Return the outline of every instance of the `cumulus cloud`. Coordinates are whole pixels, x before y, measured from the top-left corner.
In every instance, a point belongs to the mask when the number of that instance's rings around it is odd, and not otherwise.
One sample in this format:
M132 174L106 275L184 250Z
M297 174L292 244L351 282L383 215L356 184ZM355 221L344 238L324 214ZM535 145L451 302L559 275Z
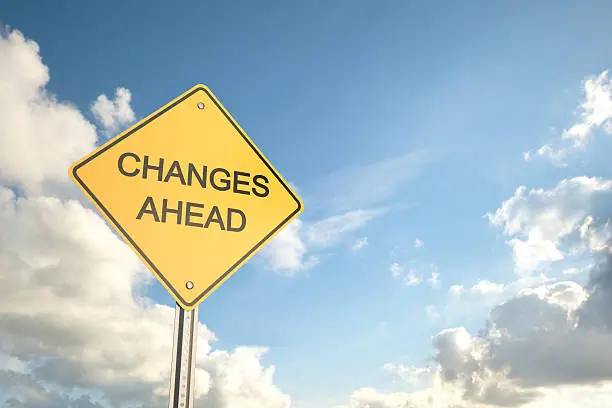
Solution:
M166 399L171 349L173 309L133 297L134 290L145 276L135 256L107 227L101 218L75 201L67 201L46 197L27 198L17 197L7 188L0 191L0 244L0 341L4 352L25 362L31 379L65 389L76 387L100 391L113 406L122 407L129 403L158 406ZM260 378L240 366L241 362L252 367L261 354L261 350L245 348L232 353L211 350L210 343L215 337L205 326L200 325L198 350L197 395L203 402L215 397L225 404L247 398L248 385L271 397L271 401L288 399L269 382L272 372L262 369ZM224 378L229 376L232 381L244 381L243 395L231 388L224 389ZM217 364L227 364L219 355L238 362L222 370ZM276 407L286 407L281 403L276 403Z
M261 255L273 270L277 270L289 275L293 275L300 271L309 269L318 264L319 260L315 255L308 255L308 247L303 235L303 223L300 219L296 219L282 230L267 246L262 249Z
M597 130L612 135L612 78L608 69L595 76L588 76L583 83L583 89L584 101L579 105L578 119L573 125L563 131L560 142L545 144L534 151L528 151L523 154L524 159L528 161L536 157L547 158L557 165L565 166L567 157L576 150L585 150ZM567 140L568 144L560 143Z
M76 107L56 101L44 88L49 79L48 68L42 64L37 45L16 30L0 36L0 82L3 90L0 99L0 167L0 343L3 366L0 372L0 404L9 407L67 407L92 408L157 407L167 403L168 393L174 309L138 295L143 284L149 283L152 275L143 269L137 258L96 213L75 200L53 196L51 185L65 183L69 164L95 147L95 127L86 121ZM243 346L232 351L216 350L212 346L216 336L200 323L195 388L197 406L224 407L264 406L272 408L288 408L291 400L273 384L274 367L263 367L261 360L264 348Z
M0 179L32 194L42 194L44 184L48 187L56 182L60 184L69 182L67 170L70 164L94 148L97 136L95 127L87 121L78 109L71 104L59 101L45 89L50 79L49 69L42 62L37 43L24 37L21 32L14 30L0 36L0 94Z
M516 270L519 275L525 276L553 262L564 259L569 252L574 254L580 249L597 250L601 245L602 235L609 226L608 221L610 215L610 203L612 188L612 180L593 177L581 176L563 180L551 189L528 189L524 185L517 188L513 196L503 202L495 212L486 214L491 224L502 229L503 233L510 238L507 242L513 250ZM587 237L587 248L583 245ZM579 232L582 225L584 232Z
M404 392L386 393L381 392L373 388L363 388L353 392L353 393L350 397L350 401L348 405L338 405L333 408L410 408L414 407L409 394Z
M559 272L556 276L550 277L544 274L539 274L523 277L519 277L512 281L502 283L485 279L481 280L477 280L473 283L456 284L452 285L448 288L448 295L447 302L444 307L443 313L447 321L455 321L466 318L472 318L475 316L482 316L482 312L491 309L501 303L517 296L522 290L553 283L568 277Z
M564 385L589 384L612 379L611 363L607 349L612 334L604 323L597 318L588 320L581 316L593 316L594 310L599 318L606 314L601 303L594 307L592 299L601 299L596 290L590 294L581 286L573 282L559 282L521 291L519 295L501 304L493 309L486 327L478 336L472 337L464 328L450 329L434 337L436 356L443 380L459 386L464 392L464 398L493 405L504 406L519 406L541 395L541 388ZM598 289L606 299L611 295L606 284ZM500 394L499 384L504 384L504 392Z
M383 366L384 370L390 373L395 376L401 377L403 381L409 384L418 385L428 380L431 374L431 370L427 368L423 367L418 367L402 364L398 364L388 363Z
M538 283L533 277L502 286L484 279L467 290L462 285L453 285L449 292L457 294L497 294L520 288L517 293L493 307L484 326L473 335L464 326L444 329L432 337L433 355L430 365L420 367L388 363L382 368L403 381L405 392L385 392L371 388L359 389L349 397L348 403L337 408L399 407L420 408L477 407L485 408L504 407L541 408L556 406L566 408L577 406L608 406L612 404L612 357L609 352L609 345L612 340L612 316L609 312L612 307L612 239L609 235L606 245L594 252L588 285L584 286L572 281L561 281ZM427 312L434 313L436 309L430 306Z
M612 180L584 176L563 180L549 189L532 189L522 186L494 212L486 215L491 225L500 228L513 251L517 281L501 284L484 279L470 285L452 285L448 290L456 308L461 297L486 299L494 304L484 326L474 334L463 327L448 328L433 336L433 367L415 367L388 363L384 368L403 379L408 388L430 374L429 385L419 391L385 392L371 388L357 390L343 407L376 408L522 407L527 408L590 406L612 406L612 362L609 351L612 334L612 256L609 239L612 235L610 193L612 189ZM563 132L563 139L572 145L561 150L549 144L538 150L534 155L546 156L561 164L571 149L584 149L597 131L612 132L612 97L608 72L585 80L585 101L581 106L580 120ZM595 257L596 261L581 266L574 262L563 272L568 277L590 270L589 284L585 287L575 282L548 278L544 273L552 263L576 256ZM395 263L389 268L393 276L405 277L408 266ZM425 311L434 316L436 309L430 304ZM534 156L531 152L524 156L528 160ZM428 397L417 401L417 395ZM441 396L446 400L434 399Z
M596 76L587 77L583 86L585 98L584 102L580 106L580 117L579 121L563 132L563 138L573 141L575 147L583 148L587 146L589 140L594 130L599 128L608 133L612 133L612 80L607 70Z
M131 92L127 89L119 86L115 91L115 97L111 100L104 94L99 95L92 104L90 109L97 121L102 125L105 135L111 136L123 127L132 123L136 119L135 114L131 107Z
M550 162L559 167L567 167L567 163L565 161L569 151L569 149L556 148L549 144L545 144L536 150L524 152L523 157L525 161L531 161L535 158L540 158L544 157L550 160Z
M492 293L501 293L504 289L505 285L489 281L490 280L481 280L474 285L470 288L470 292L472 293L484 295Z
M402 379L407 387L414 388L429 378L432 380L429 388L410 391L385 392L370 387L366 387L356 390L350 395L346 404L333 406L336 408L460 408L477 407L473 404L464 406L460 394L454 390L444 386L437 378L431 369L391 364L386 364L384 369Z

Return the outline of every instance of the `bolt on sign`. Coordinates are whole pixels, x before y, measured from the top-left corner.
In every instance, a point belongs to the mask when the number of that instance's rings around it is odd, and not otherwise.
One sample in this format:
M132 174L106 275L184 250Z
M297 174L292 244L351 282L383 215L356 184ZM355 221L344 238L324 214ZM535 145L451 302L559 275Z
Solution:
M197 85L130 128L123 132L71 166L70 176L182 307L187 311L195 308L302 211L303 205L300 199L206 86Z

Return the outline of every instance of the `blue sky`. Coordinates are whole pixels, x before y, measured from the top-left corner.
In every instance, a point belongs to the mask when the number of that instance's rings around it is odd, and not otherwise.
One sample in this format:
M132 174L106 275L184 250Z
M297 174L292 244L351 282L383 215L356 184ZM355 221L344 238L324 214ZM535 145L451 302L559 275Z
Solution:
M505 284L516 281L515 266L507 236L486 219L520 187L551 189L562 179L583 175L610 178L609 140L599 137L566 168L543 160L526 161L522 153L561 139L561 133L579 120L577 109L583 98L583 80L612 67L611 3L603 1L484 2L338 1L280 2L183 2L180 8L170 2L50 2L1 2L0 21L37 42L51 78L46 88L60 100L73 102L88 120L96 122L89 105L101 93L112 96L118 86L131 91L131 108L140 119L197 83L207 84L285 178L295 185L305 202L304 227L352 211L388 210L356 229L340 234L336 244L309 245L307 254L318 257L317 265L290 275L267 267L263 255L252 260L200 306L200 318L220 339L213 346L228 350L243 344L269 346L264 362L276 365L275 383L301 407L329 406L363 386L386 390L401 389L382 368L388 362L423 366L432 355L431 337L446 327L464 326L473 332L482 327L492 305L452 306L448 289L453 285L471 286L484 279ZM412 265L423 281L410 287L391 275L391 264ZM172 306L172 298L155 282L145 290L154 301ZM433 269L439 273L440 284L432 288L427 281ZM366 236L368 245L357 251L350 250L354 242ZM427 315L431 305L441 314L440 320ZM546 274L561 275L554 267ZM425 243L417 249L415 238Z

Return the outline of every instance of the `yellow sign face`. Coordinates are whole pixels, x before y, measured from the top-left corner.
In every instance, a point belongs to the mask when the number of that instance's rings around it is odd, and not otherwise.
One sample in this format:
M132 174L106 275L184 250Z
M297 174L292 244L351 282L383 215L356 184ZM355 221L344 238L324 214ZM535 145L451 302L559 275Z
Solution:
M72 165L69 175L184 309L193 309L228 278L303 210L302 202L206 86L197 85Z

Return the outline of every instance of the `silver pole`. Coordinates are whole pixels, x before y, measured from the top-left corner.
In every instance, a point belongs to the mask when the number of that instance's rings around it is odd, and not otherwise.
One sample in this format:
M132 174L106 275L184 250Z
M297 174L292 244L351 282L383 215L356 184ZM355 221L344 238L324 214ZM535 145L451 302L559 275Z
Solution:
M177 303L175 307L174 336L169 398L169 408L193 408L193 403L197 338L198 318L198 309L197 307L189 311L185 310Z

